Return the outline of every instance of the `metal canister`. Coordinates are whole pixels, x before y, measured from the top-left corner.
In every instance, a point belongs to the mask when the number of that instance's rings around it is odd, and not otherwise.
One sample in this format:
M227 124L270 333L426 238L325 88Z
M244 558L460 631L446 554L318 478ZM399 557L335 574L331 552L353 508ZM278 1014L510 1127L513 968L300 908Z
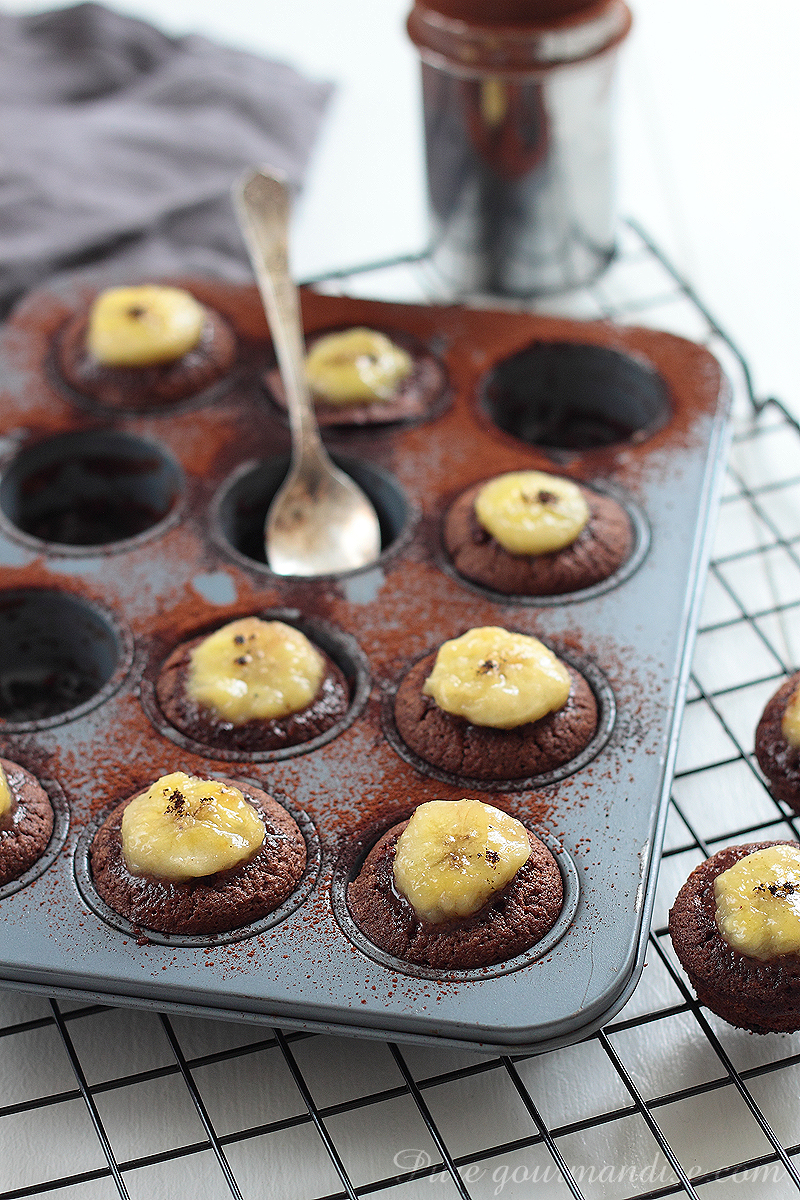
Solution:
M408 20L409 35L420 51L433 263L448 292L525 297L563 291L584 285L599 275L614 255L616 222L613 109L616 51L631 26L631 13L624 0L428 0L417 0Z

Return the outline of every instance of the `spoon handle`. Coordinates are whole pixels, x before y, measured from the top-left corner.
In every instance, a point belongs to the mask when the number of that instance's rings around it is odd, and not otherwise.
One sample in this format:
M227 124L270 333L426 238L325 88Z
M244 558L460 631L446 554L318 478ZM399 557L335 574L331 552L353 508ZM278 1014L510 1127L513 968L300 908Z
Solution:
M304 457L319 455L323 447L304 370L304 349L298 292L289 268L288 232L290 220L291 198L288 187L282 178L257 170L245 174L234 187L234 199L251 256L256 280L267 315L285 391L293 445L293 458L296 464Z

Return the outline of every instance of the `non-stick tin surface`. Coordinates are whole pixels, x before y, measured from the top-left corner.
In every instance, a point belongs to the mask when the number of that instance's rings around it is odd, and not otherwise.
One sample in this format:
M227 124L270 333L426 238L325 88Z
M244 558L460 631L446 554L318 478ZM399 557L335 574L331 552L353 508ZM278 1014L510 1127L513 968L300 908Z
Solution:
M0 890L0 978L11 985L150 1006L479 1048L540 1049L583 1036L620 1008L640 973L718 465L723 457L728 389L717 363L705 349L663 332L511 313L399 305L304 294L307 330L363 324L417 337L443 362L448 382L429 409L402 421L326 428L326 443L371 495L382 515L385 549L377 565L343 576L309 580L275 577L265 565L259 533L270 497L285 470L289 438L284 414L262 382L271 359L267 332L255 290L193 280L191 290L230 318L240 339L237 365L221 387L173 407L143 414L105 409L63 385L52 355L53 342L67 317L87 303L87 290L32 295L7 326L2 340L2 477L0 481L0 648L0 753L37 774L55 802L56 826L46 857L23 879ZM566 890L563 915L546 939L522 957L477 971L432 972L386 957L359 934L346 909L346 884L378 835L424 800L464 796L500 804L541 835L557 856ZM133 928L105 906L93 888L87 850L96 825L117 802L175 769L251 781L278 797L299 820L309 848L309 867L296 892L276 913L254 926L210 938L168 937ZM407 665L470 627L492 624L536 634L587 675L599 703L599 732L584 755L546 777L484 784L427 768L403 743L393 725L391 698ZM302 747L252 754L211 751L174 729L159 711L153 681L174 645L242 614L280 615L306 629L341 666L350 680L352 706L338 727ZM612 580L566 597L504 598L459 578L441 548L441 520L450 501L467 486L502 471L530 467L563 472L613 494L628 510L636 537L631 559Z

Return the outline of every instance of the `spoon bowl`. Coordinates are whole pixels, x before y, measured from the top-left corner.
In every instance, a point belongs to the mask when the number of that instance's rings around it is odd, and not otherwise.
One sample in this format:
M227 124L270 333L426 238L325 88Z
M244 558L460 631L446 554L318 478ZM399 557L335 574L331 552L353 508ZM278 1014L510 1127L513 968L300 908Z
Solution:
M248 171L233 187L234 204L269 324L286 397L292 441L292 455L289 473L269 507L265 527L265 549L268 566L281 575L318 576L355 569L372 563L381 552L380 524L373 505L352 479L334 465L323 446L304 369L304 347L298 293L289 269L288 234L292 199L285 181L262 170Z

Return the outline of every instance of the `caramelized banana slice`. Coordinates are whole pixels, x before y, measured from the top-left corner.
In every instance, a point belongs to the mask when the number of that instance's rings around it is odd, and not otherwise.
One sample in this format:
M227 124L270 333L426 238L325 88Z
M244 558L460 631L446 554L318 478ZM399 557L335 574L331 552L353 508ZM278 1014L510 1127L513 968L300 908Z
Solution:
M394 863L394 878L397 888L409 901L419 916L432 923L470 916L510 882L529 857L530 847L527 832L519 821L498 809L477 800L464 798L458 801L434 800L418 806L397 842Z
M171 362L181 358L199 343L206 318L204 308L188 291L158 284L106 289L97 296L90 310L86 344L93 357L105 366L128 367L142 367Z
M565 705L570 694L571 680L567 669L554 654L537 639L528 635L512 633L500 627L488 626L474 629L440 646L432 671L423 685L423 693L432 697L441 709L478 725L507 729L537 720Z
M313 701L321 685L325 669L324 657L299 630L280 621L265 621L256 617L246 617L227 624L209 636L192 651L187 690L191 698L237 725L254 719L273 720L300 711Z
M5 770L0 765L0 822L10 812L13 799L11 790Z
M724 940L741 953L764 960L783 954L796 954L800 949L800 846L779 844L748 854L715 878L714 885L717 927Z
M539 555L559 550L574 542L588 523L590 512L583 492L572 480L538 471L508 472L486 483L475 497L475 512L479 522L509 553L520 555Z
M121 829L123 857L130 873L151 875L167 881L180 882L213 874L229 869L250 858L263 843L266 833L264 823L256 810L238 789L215 780L204 780L178 771L159 778L148 790L132 800L124 810Z
M800 746L800 686L794 690L788 701L781 720L781 730L789 745L796 748Z
M399 383L412 372L413 366L411 356L380 332L361 327L323 336L314 343L305 360L306 375L312 392L328 403L343 405L386 400L392 397Z

